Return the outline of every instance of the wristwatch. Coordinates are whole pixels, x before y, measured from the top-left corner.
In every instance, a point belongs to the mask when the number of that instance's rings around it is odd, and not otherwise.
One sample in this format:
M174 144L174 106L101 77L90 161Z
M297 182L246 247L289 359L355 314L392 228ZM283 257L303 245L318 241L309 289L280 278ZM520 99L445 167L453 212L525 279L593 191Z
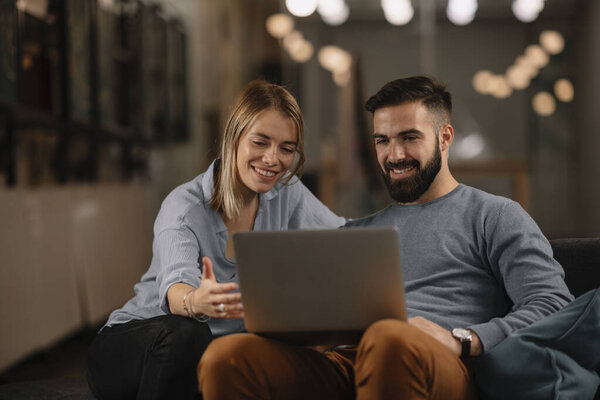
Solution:
M469 330L462 328L454 328L452 331L452 336L458 340L461 344L462 348L460 357L465 358L469 357L471 348L472 338L472 334Z

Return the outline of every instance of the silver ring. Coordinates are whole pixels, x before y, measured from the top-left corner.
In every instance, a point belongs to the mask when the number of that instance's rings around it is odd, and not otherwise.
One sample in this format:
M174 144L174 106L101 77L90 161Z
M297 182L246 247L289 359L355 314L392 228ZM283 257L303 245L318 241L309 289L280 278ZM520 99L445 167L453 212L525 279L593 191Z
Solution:
M219 306L219 311L222 313L226 312L225 311L225 306L222 302Z

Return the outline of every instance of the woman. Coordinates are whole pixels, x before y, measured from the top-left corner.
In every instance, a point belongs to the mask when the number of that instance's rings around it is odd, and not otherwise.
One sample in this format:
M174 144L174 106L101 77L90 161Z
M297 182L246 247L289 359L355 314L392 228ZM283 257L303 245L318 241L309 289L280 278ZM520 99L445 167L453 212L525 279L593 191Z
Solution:
M196 367L206 347L213 338L244 330L241 296L238 290L232 234L237 231L338 227L345 222L317 200L295 175L301 171L304 162L303 143L303 119L298 104L290 93L282 87L262 81L256 81L249 84L239 96L228 120L221 146L220 155L203 174L177 188L164 200L154 226L153 258L149 269L135 287L136 295L121 308L113 312L91 346L88 363L88 382L94 394L101 399L133 398L154 399L183 399L197 396Z

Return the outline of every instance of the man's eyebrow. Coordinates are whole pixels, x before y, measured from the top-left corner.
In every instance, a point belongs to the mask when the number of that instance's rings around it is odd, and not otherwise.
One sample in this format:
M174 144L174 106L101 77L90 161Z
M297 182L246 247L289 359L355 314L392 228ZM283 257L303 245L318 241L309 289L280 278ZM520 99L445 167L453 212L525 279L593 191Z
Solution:
M273 139L269 136L263 133L257 132L252 132L253 135L258 136L266 140L271 140ZM296 141L284 141L283 144L298 146Z
M400 136L404 136L412 134L423 135L423 132L415 128L411 128L397 133L394 135L400 137ZM390 136L395 136L393 135L388 135L379 133L375 133L372 135L374 139L377 138L386 138Z

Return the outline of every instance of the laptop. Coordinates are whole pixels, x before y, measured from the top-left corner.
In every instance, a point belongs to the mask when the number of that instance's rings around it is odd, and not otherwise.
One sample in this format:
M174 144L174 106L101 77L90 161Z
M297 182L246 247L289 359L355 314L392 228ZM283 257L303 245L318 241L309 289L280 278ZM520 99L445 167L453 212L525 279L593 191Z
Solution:
M322 344L326 345L357 344L367 327L378 320L388 318L406 320L406 308L401 270L397 231L392 228L356 228L352 229L241 232L233 234L239 281L244 307L246 331L277 339L305 345Z

